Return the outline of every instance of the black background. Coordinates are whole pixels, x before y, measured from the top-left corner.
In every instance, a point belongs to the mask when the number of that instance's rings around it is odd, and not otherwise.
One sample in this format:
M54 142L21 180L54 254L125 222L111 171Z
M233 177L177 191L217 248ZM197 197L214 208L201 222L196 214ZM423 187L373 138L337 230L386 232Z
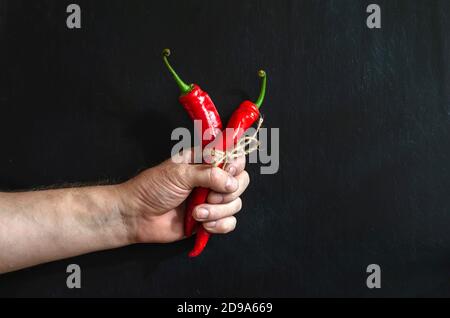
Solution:
M260 175L258 164L248 166L253 180L244 197L244 208L235 232L227 236L215 236L202 256L193 260L185 256L194 241L188 240L170 245L139 245L77 257L0 276L0 296L426 296L450 296L450 83L449 79L450 1L376 1L382 8L382 30L371 30L366 27L366 6L374 1L172 1L76 1L82 8L82 30L68 30L66 23L68 1L0 1L0 189L11 191L68 183L120 182L170 156L172 128L191 125L177 101L178 91L161 62L161 50L169 46L173 51L172 62L187 81L195 82L211 94L225 120L243 98L254 98L258 91L257 69L264 67L269 75L268 97L263 107L266 127L280 127L280 171L274 175ZM76 263L82 267L82 289L69 291L66 286L66 265ZM382 289L370 290L365 286L367 264L377 263L382 267Z

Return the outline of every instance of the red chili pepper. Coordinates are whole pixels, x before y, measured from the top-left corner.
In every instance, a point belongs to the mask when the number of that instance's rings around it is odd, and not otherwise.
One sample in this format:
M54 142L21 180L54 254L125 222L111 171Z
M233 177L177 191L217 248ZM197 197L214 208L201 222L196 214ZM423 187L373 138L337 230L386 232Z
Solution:
M181 92L179 99L180 102L189 115L192 120L201 120L201 130L196 132L202 139L202 145L203 147L210 143L222 129L222 123L217 110L210 96L205 92L196 84L186 84L178 75L169 63L167 58L171 53L169 49L165 49L163 52L163 60L178 86ZM187 200L184 224L185 236L191 236L197 222L192 215L193 209L199 204L205 202L210 189L208 189L199 187L194 189ZM204 138L206 130L209 138Z
M257 74L262 78L262 82L260 94L256 102L254 103L250 101L244 101L233 113L226 127L233 129L233 135L227 137L227 129L222 132L222 139L215 148L220 151L229 150L236 144L248 128L252 126L260 116L259 108L260 108L264 99L265 95L267 79L265 72L261 70ZM189 253L189 257L195 257L199 255L206 246L210 236L210 233L202 226L197 229L196 241L193 250ZM202 204L206 201L207 193L204 202L196 202L197 204Z

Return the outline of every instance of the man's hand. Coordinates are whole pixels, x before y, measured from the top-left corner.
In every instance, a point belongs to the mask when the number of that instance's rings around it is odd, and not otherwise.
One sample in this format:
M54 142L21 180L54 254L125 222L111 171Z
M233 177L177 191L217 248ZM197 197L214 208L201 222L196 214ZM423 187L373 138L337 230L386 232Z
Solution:
M243 156L229 163L225 171L219 168L208 165L190 164L192 155L190 151L182 155L184 159L181 163L175 163L171 158L160 165L143 172L136 177L118 187L121 194L121 203L120 208L132 242L156 242L160 243L171 242L184 238L183 227L185 201L192 190L199 186L212 189L206 203L195 208L193 217L204 224L206 229L212 233L227 233L235 229L236 223L234 215L241 209L242 203L240 196L245 190L249 183L249 176L245 169L245 157Z
M239 158L227 166L228 172L206 165L189 164L192 155L190 151L183 155L184 160L181 164L169 160L156 167L147 170L127 182L117 185L71 188L51 190L10 193L0 193L0 273L11 271L59 259L70 257L95 251L120 247L128 244L146 242L172 242L183 238L184 202L194 187L200 186L212 189L206 203L195 208L194 216L198 221L203 222L208 230L213 233L226 233L235 229L236 221L234 215L241 209L241 201L239 197L249 184L249 175L244 171L245 157Z

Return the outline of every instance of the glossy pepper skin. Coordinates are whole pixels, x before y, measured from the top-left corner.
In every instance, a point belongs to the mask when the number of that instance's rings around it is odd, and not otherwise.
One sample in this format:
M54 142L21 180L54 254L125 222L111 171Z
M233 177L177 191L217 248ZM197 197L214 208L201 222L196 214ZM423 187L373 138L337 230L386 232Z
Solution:
M190 92L179 97L179 101L183 106L186 111L192 120L201 120L203 130L196 132L203 135L207 129L211 129L212 134L213 133L212 137L216 137L216 133L217 129L222 130L222 125L221 120L216 108L212 100L209 95L205 92L197 85L193 84ZM201 138L203 146L207 145L211 140Z
M222 129L222 123L217 110L210 96L205 92L196 84L186 84L178 75L167 60L171 53L168 48L163 51L163 58L164 62L179 88L181 93L179 100L190 117L193 121L197 120L201 120L201 130L196 132L202 139L202 146L204 147L212 141ZM187 200L184 223L185 236L191 236L197 223L192 214L193 210L197 205L205 202L208 194L209 190L205 188L198 187L193 190ZM208 130L208 138L204 139L205 134Z
M227 128L231 128L234 130L229 130L225 129L222 133L222 136L218 137L214 146L215 149L222 151L226 151L230 150L234 147L245 132L248 129L255 123L260 116L259 108L264 100L266 85L266 75L264 71L259 71L259 76L263 79L261 92L257 102L246 101L242 102L238 108L233 113L227 124ZM196 241L193 250L189 253L189 257L195 257L201 254L208 242L211 234L202 226L199 226L197 230ZM206 201L207 193L204 202L197 202L198 204L202 204ZM226 135L231 132L234 133L230 136Z

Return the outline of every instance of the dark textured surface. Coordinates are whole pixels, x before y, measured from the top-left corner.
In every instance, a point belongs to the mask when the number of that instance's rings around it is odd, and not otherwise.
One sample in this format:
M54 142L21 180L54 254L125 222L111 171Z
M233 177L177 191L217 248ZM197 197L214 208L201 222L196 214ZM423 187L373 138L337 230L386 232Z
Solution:
M450 102L449 97L450 1L375 1L382 6L382 30L368 30L365 25L367 1L77 1L82 7L82 30L68 30L65 25L67 1L0 1L0 188L12 190L72 182L121 181L170 155L170 131L177 126L190 124L177 102L177 90L164 69L160 57L161 48L172 47L174 63L185 78L196 82L211 94L222 113L228 115L244 97L257 95L256 69L265 67L270 77L268 98L263 108L267 127L281 127L281 169L277 175L260 176L255 165L249 166L253 181L244 198L244 208L236 231L231 235L213 238L203 256L192 261L185 256L193 241L164 246L143 245L96 253L0 276L0 296L450 296ZM365 267L373 262L382 265L382 290L372 291L365 288ZM82 266L82 290L68 290L65 285L65 266L74 262Z

